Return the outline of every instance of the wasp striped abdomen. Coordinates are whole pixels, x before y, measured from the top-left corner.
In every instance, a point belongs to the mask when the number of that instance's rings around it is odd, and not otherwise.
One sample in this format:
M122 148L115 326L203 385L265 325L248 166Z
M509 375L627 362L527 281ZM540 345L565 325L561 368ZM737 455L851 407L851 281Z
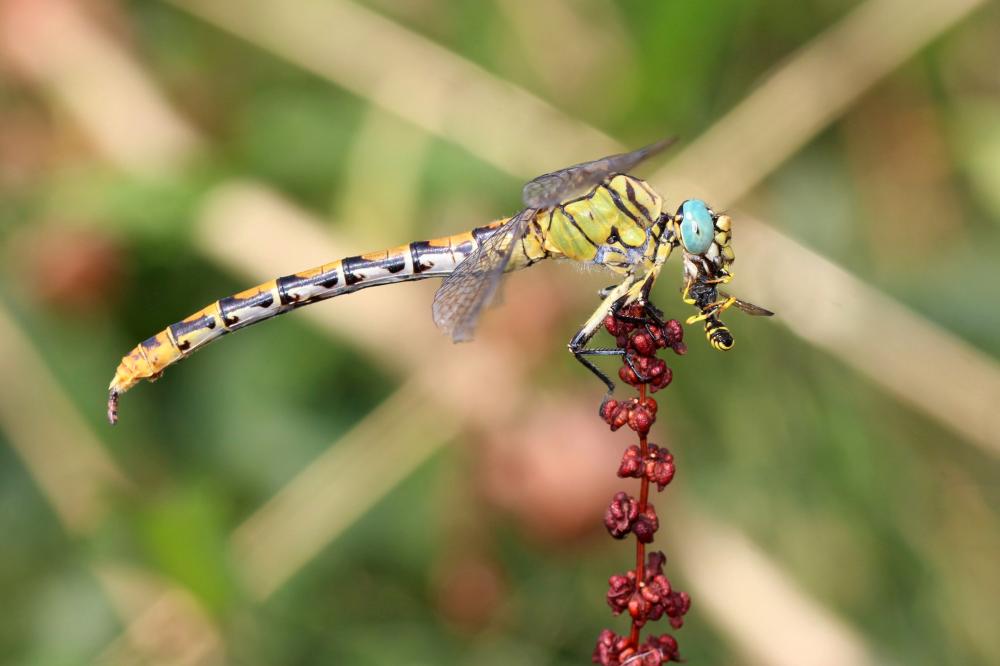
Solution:
M726 326L714 316L710 316L705 321L705 329L706 337L710 345L715 349L721 351L726 351L731 349L734 345L734 339L727 326Z

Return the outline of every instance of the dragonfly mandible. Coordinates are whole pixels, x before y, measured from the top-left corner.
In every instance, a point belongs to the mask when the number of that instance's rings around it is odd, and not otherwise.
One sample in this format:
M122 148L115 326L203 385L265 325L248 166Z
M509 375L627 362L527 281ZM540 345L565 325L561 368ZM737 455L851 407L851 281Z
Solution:
M465 232L343 259L269 281L217 301L143 341L123 357L109 386L108 419L117 422L119 396L144 379L154 381L170 366L223 335L296 308L372 286L437 277L444 278L432 301L434 323L457 342L470 339L483 308L493 300L503 273L528 267L544 259L559 258L598 265L622 277L617 285L601 291L602 302L568 344L573 355L613 391L614 383L585 357L610 351L586 348L607 314L646 298L662 267L676 247L684 251L684 300L699 310L688 322L703 321L711 346L721 350L732 348L732 335L717 317L733 304L755 315L772 313L719 292L718 286L731 280L730 266L735 258L730 242L731 218L715 213L700 199L688 199L672 214L663 211L663 199L644 181L626 173L643 161L667 148L674 139L665 139L631 152L608 156L541 175L526 184L522 192L524 208L514 216Z

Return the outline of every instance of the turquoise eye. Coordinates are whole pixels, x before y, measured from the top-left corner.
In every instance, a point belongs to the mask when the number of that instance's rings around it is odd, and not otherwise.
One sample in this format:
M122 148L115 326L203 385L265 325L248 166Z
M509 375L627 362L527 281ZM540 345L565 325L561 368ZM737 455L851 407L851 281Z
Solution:
M694 254L704 254L710 247L714 238L714 222L705 202L697 199L689 199L682 204L680 212L682 217L680 225L681 240L686 250Z

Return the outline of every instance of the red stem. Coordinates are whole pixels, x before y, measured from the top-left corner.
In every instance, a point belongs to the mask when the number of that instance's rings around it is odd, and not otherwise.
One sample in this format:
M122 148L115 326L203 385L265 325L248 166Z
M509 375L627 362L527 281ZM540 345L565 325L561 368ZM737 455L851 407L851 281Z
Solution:
M636 565L635 569L637 584L640 588L644 586L645 574L645 545L636 538ZM647 508L649 488L649 479L643 474L640 484L639 513L644 514ZM634 619L631 624L630 639L632 645L638 649L640 628ZM648 453L647 433L641 433L640 438L640 455L642 460L646 460ZM639 387L640 404L645 404L647 384L643 383Z

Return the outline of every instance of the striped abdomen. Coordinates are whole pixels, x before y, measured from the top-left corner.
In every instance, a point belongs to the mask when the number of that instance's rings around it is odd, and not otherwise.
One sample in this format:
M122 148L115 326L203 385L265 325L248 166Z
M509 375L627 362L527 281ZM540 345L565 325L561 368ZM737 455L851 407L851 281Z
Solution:
M155 380L169 366L225 334L301 306L372 286L447 275L500 226L508 220L501 220L472 231L428 241L419 241L384 251L347 258L304 271L272 280L215 302L142 342L121 360L110 386L109 419L116 421L116 397L144 379ZM529 243L518 243L507 270L513 270L529 265L546 256L538 239Z
M705 329L706 337L710 345L715 349L721 351L726 351L732 348L734 344L734 339L727 326L720 321L715 315L711 315L705 319Z

